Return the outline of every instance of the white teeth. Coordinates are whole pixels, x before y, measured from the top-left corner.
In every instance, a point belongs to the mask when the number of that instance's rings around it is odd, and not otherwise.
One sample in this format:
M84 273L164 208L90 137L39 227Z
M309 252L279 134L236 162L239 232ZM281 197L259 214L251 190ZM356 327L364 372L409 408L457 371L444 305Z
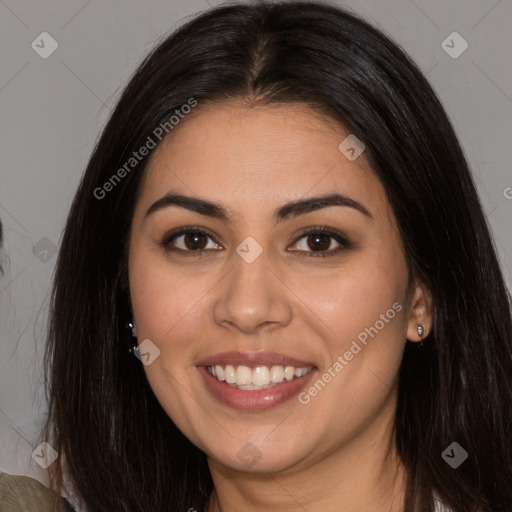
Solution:
M240 386L243 385L250 385L252 382L252 372L250 368L246 366L240 365L239 365L236 370L235 375L236 380L236 384Z
M301 367L303 368L296 368L294 374L297 377L301 377L305 375L308 371L308 370L309 369Z
M224 381L232 386L240 389L249 390L265 389L286 381L290 381L295 378L299 378L307 374L313 367L299 367L275 365L270 368L266 366L257 366L253 368L242 365L235 366L231 365L216 365L207 367L208 372L220 381Z
M221 365L216 365L215 368L216 376L218 380L223 381L224 381L225 378L224 374L224 370Z
M284 379L284 368L281 366L272 366L271 370L270 371L270 378L271 382L276 383L282 382Z
M226 365L225 372L225 381L230 384L232 384L236 383L235 370L233 366L231 365Z
M295 372L295 368L292 366L287 366L284 370L284 378L289 381L293 379L294 377Z
M252 375L252 384L259 386L264 386L270 384L270 372L268 368L264 366L259 366L254 369Z

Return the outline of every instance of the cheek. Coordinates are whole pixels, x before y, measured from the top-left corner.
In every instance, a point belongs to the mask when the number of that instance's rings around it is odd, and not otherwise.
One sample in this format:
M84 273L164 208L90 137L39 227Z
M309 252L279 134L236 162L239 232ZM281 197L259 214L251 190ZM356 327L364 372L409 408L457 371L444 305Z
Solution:
M164 258L151 253L136 254L135 250L130 263L130 289L133 311L137 324L139 336L152 339L156 344L162 343L167 339L173 339L172 332L178 328L182 329L186 326L197 325L195 318L201 309L201 300L207 293L210 286L208 276L181 272L177 269L171 269Z
M192 352L194 345L189 341L202 338L199 332L205 313L201 301L211 286L203 279L179 272L172 271L153 254L134 254L130 264L130 288L133 312L136 320L139 343L147 338L159 348L159 356L151 364L144 367L149 384L158 400L170 416L180 428L190 431L191 427L188 422L189 417L193 417L194 413L182 414L196 402L190 400L191 394L195 396L196 392L190 385L190 372L195 371Z
M308 418L312 429L324 429L327 437L349 436L361 429L362 424L379 414L385 404L391 404L404 346L404 304L405 292L399 280L394 280L395 276L354 270L348 275L325 283L324 291L318 291L315 298L315 310L330 330L324 330L324 349L328 354L328 364L300 397L301 404L305 404L305 410L315 411Z
M334 295L332 293L330 302L324 304L324 312L322 313L327 320L328 325L331 325L335 333L343 333L343 338L360 339L364 342L364 335L358 336L374 326L380 331L384 331L384 326L388 332L392 325L395 332L399 332L401 324L395 320L402 317L397 317L397 309L403 309L402 294L397 288L387 283L378 284L373 280L362 279L352 279L342 284ZM394 309L392 304L397 304Z
M325 375L326 379L332 380L332 393L325 393L321 400L327 409L331 407L332 400L345 400L352 403L356 412L363 403L370 408L378 406L378 402L384 399L398 372L405 341L405 324L406 264L400 265L400 255L387 256L375 253L375 257L362 261L333 273L332 278L323 282L321 287L309 284L311 303L316 314L329 329L324 331L325 348L328 352L331 366L330 375Z
M375 259L370 258L360 259L349 265L340 267L332 272L328 277L302 280L298 286L306 300L307 304L321 322L329 328L327 332L332 345L343 348L347 341L357 338L359 334L364 333L377 323L377 329L390 335L401 333L403 328L403 314L406 286L406 274L399 263L392 264L388 261L384 261L382 256L378 255Z

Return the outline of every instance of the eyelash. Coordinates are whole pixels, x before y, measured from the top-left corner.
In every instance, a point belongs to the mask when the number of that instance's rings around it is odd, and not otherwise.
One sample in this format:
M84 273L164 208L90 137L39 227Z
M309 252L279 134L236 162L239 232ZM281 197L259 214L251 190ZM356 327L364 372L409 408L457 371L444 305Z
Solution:
M313 252L303 251L296 251L303 257L321 257L321 258L334 256L353 247L345 235L335 230L321 226L315 226L304 231L296 240L294 244L303 238L311 235L320 234L326 235L340 244L340 247L333 250ZM199 226L188 226L173 231L165 235L160 244L167 252L180 252L187 256L194 256L201 255L209 250L205 249L201 250L187 250L169 246L173 240L184 234L193 234L200 233L208 236L218 245L213 236L208 230ZM302 254L303 252L308 255Z

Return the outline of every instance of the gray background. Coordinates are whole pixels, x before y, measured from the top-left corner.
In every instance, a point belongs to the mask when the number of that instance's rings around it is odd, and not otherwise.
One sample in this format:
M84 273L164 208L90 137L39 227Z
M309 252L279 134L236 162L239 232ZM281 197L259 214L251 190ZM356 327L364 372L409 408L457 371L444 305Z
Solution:
M42 360L50 282L62 228L80 177L99 134L121 90L136 66L157 41L192 15L220 2L197 0L106 1L88 0L0 0L0 131L0 214L5 230L4 275L0 283L0 470L18 474L29 474L46 483L46 473L30 456L39 443L38 432L46 413ZM507 285L511 290L512 248L511 218L512 206L511 140L512 130L512 48L510 30L512 23L512 2L507 0L353 0L339 3L350 7L389 34L413 57L437 91L454 125L472 168L485 211L493 231ZM457 58L450 57L440 44L455 30L468 42L468 49ZM58 43L58 49L44 60L30 45L43 32L48 32ZM455 51L461 48L460 41L447 39Z

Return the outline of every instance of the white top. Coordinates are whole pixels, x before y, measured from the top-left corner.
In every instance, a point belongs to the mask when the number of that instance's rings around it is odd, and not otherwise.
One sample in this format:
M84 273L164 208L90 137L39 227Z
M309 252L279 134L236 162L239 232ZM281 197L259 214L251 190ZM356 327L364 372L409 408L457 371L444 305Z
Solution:
M453 512L453 511L443 504L437 494L434 494L435 510L435 512Z

